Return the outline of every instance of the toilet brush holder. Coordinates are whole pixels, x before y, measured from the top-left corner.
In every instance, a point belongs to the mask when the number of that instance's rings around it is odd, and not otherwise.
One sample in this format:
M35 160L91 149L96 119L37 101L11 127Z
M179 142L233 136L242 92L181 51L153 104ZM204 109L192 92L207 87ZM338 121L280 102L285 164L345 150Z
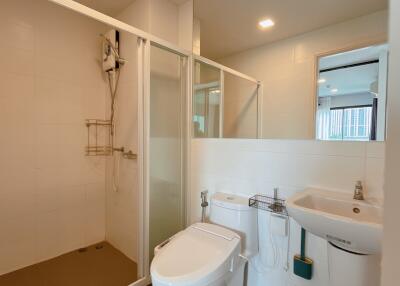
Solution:
M296 275L308 280L311 280L312 276L313 261L305 256L305 229L301 228L301 254L299 255L295 255L294 258L294 264L293 268Z

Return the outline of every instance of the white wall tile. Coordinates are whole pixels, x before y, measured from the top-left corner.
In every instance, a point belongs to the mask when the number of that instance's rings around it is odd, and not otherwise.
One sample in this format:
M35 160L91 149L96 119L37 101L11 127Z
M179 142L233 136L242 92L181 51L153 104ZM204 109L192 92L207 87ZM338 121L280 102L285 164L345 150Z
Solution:
M367 147L366 152L366 156L369 157L384 158L385 156L385 143L383 142L373 142L375 143L370 143L366 145Z
M364 180L367 196L373 197L378 199L382 199L383 195L384 175L384 158L368 157L366 158L365 173L365 182Z

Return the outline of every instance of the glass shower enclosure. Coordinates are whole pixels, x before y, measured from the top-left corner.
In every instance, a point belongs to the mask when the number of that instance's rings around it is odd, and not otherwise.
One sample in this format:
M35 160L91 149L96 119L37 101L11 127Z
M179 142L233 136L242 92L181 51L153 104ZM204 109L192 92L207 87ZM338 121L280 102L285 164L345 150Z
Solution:
M188 58L157 46L151 44L150 53L150 81L149 106L149 151L148 155L149 171L149 183L148 187L149 201L149 262L153 257L155 247L184 228L185 224L185 159L185 143L186 131L185 131L187 80Z

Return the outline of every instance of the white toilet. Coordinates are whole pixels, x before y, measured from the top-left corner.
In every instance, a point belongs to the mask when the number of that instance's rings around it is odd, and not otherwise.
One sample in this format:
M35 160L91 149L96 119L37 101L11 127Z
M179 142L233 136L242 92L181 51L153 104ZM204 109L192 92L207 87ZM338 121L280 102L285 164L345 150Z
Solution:
M156 249L156 254L151 264L152 285L157 286L244 286L244 273L246 261L242 256L250 257L256 253L258 248L257 231L257 215L256 210L248 206L248 199L243 197L221 193L216 193L211 199L211 205L210 220L213 224L205 223L196 223L172 237L169 242Z

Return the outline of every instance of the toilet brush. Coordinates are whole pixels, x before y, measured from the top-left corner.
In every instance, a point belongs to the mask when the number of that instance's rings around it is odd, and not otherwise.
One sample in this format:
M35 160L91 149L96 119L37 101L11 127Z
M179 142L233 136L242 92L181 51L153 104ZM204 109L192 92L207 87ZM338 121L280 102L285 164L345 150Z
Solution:
M304 228L302 228L301 231L301 254L299 255L295 255L294 258L294 273L299 276L305 279L310 280L311 280L312 276L312 271L313 261L305 256L305 246L306 232Z

